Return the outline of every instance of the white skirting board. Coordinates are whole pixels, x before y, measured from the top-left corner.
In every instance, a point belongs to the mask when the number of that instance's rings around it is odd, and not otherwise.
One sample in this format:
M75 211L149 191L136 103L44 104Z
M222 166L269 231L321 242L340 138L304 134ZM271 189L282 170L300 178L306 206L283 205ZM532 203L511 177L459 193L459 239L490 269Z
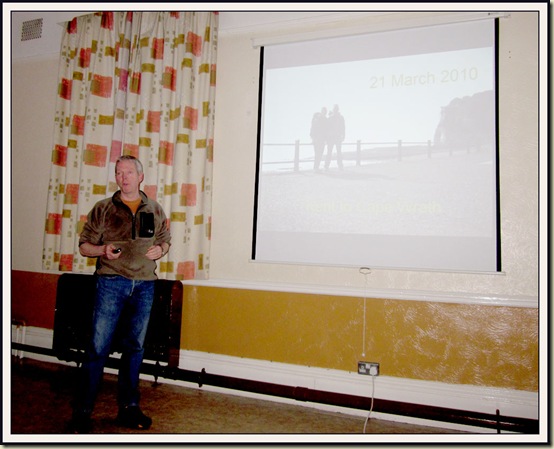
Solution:
M539 419L539 398L537 393L498 388L449 384L438 382L399 378L380 375L376 377L360 375L355 372L309 367L185 350L181 350L179 364L180 369L198 372L205 370L208 374L212 374L321 391L350 395L371 397L373 391L374 398L379 399L483 413L495 415L497 408L501 416L506 416L530 419ZM230 394L290 404L358 416L367 416L368 411L300 401L206 385L200 387L196 384L168 379L158 378L158 382L179 385ZM371 417L378 419L480 433L496 433L495 430L401 416L372 412ZM25 333L27 345L48 348L52 347L53 330L28 326ZM50 356L25 352L23 356L41 361L68 364ZM16 327L12 325L12 340L16 342ZM143 375L143 379L153 379L152 375ZM107 367L106 372L115 372Z

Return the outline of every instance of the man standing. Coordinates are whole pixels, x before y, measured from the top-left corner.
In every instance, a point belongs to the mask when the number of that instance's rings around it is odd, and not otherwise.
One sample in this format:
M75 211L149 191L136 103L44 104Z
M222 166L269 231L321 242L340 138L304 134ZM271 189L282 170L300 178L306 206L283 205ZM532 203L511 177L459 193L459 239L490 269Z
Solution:
M91 429L91 416L98 391L102 381L104 366L110 353L113 336L118 325L123 331L121 344L122 353L118 379L118 424L135 429L149 429L153 420L143 414L139 406L139 375L144 352L143 347L154 296L156 261L168 252L170 245L170 233L165 213L160 205L139 189L144 177L142 163L133 156L122 156L117 160L115 168L116 182L120 189L111 197L97 202L90 212L79 241L80 253L84 256L97 258L96 272L97 282L93 318L92 338L85 355L85 360L81 369L79 386L73 409L70 431L74 433L88 433Z
M328 169L331 163L333 151L333 148L336 147L337 157L337 162L339 169L343 170L343 164L341 148L343 142L345 138L345 124L344 117L340 114L338 105L335 105L328 119L328 135L327 150L328 148L325 164L325 168Z

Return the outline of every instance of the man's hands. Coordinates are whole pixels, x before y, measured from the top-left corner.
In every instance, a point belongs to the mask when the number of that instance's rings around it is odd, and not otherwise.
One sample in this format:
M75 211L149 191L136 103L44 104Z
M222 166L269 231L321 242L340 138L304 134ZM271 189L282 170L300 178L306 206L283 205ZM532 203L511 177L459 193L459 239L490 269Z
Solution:
M164 250L163 243L161 244L155 245L150 247L147 251L145 256L149 259L154 260L160 259L160 258L164 256L165 252Z
M104 254L106 258L110 260L114 260L118 259L121 255L121 248L118 247L113 244L107 244L109 245L105 245L105 252Z
M119 247L111 243L106 245L94 245L90 243L83 243L80 247L80 251L83 256L90 257L95 257L104 256L110 260L115 260L119 258L123 252ZM169 249L169 245L166 243L150 246L146 252L145 257L151 260L157 260L164 256Z
M85 242L79 246L79 250L81 255L88 257L96 257L105 256L109 259L116 259L120 257L121 253L115 251L118 247L112 244L104 245L95 245L89 242Z

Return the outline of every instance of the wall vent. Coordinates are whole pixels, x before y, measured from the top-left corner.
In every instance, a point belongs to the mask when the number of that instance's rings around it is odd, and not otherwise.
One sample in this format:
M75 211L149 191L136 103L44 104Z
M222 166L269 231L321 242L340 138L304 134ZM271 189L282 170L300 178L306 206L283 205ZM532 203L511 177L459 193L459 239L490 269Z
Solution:
M41 19L36 19L22 22L22 28L21 41L24 41L41 38L43 22L43 18L39 18Z

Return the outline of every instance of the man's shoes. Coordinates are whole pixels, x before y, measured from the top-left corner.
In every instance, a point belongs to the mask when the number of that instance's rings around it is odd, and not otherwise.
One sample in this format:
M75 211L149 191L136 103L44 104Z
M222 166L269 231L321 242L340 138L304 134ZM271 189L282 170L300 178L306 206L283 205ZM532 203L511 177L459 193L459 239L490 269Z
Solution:
M91 414L88 412L74 411L71 420L68 425L68 432L78 434L89 434L92 430L92 425Z
M120 408L117 418L117 423L121 426L126 427L131 429L144 430L149 429L152 423L152 419L144 414L143 413L138 406L126 406Z

